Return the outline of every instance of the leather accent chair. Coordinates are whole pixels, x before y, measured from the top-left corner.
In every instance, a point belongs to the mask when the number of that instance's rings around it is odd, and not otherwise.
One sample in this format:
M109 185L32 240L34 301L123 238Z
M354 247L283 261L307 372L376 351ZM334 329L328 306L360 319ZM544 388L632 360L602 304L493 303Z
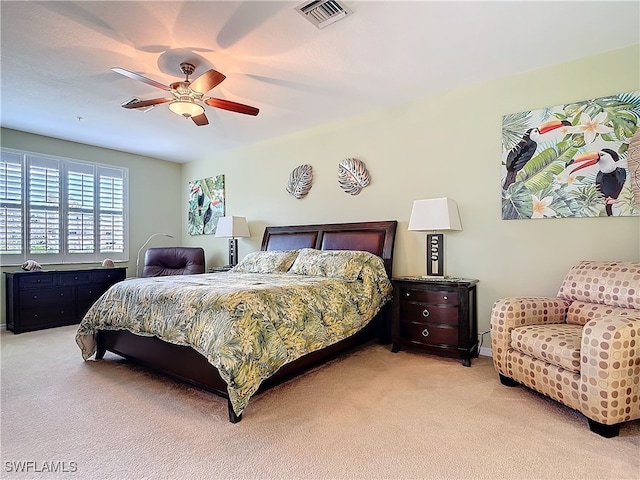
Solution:
M150 248L146 251L143 270L142 277L148 277L172 275L177 275L200 274L205 272L205 257L203 248L199 247L159 247L157 248Z

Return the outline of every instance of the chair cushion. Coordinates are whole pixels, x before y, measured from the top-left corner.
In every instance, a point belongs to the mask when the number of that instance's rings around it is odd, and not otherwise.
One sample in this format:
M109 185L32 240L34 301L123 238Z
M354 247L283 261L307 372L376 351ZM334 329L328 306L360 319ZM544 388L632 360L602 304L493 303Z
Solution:
M558 297L568 300L602 304L625 308L640 309L640 262L624 262L582 261L573 267L566 276L558 292Z
M547 325L531 325L514 328L511 333L511 347L518 352L540 359L575 373L580 373L580 353L582 333L582 326L569 324L549 324Z

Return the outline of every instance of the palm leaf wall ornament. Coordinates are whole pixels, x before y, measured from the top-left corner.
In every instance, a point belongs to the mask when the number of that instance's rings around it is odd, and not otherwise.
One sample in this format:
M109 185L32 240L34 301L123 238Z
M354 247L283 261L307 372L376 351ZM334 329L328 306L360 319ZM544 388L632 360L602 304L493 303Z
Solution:
M356 195L360 193L362 189L370 184L370 176L365 164L360 160L352 158L348 158L340 162L338 169L338 181L341 188L347 193L351 195Z
M287 185L286 190L289 194L298 199L302 198L308 194L312 186L313 175L312 166L307 164L303 164L295 168L290 174Z

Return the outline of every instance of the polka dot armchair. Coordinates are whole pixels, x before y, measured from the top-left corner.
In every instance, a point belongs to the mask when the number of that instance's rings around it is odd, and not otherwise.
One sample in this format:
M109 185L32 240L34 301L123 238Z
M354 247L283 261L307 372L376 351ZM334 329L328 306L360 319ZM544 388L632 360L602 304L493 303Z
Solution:
M491 320L491 333L493 362L502 383L510 386L522 384L586 415L592 431L606 437L617 436L622 423L640 418L640 262L605 262L583 261L572 268L564 279L556 298L538 297L515 297L498 300L493 306Z

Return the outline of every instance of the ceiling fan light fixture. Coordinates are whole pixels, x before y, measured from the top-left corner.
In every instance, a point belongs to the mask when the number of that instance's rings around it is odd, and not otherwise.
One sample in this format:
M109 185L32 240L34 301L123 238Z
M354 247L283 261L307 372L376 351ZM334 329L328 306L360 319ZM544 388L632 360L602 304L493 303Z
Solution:
M187 118L194 117L200 115L204 112L204 108L200 105L192 101L178 100L173 100L169 105L170 110L178 115L183 116Z

